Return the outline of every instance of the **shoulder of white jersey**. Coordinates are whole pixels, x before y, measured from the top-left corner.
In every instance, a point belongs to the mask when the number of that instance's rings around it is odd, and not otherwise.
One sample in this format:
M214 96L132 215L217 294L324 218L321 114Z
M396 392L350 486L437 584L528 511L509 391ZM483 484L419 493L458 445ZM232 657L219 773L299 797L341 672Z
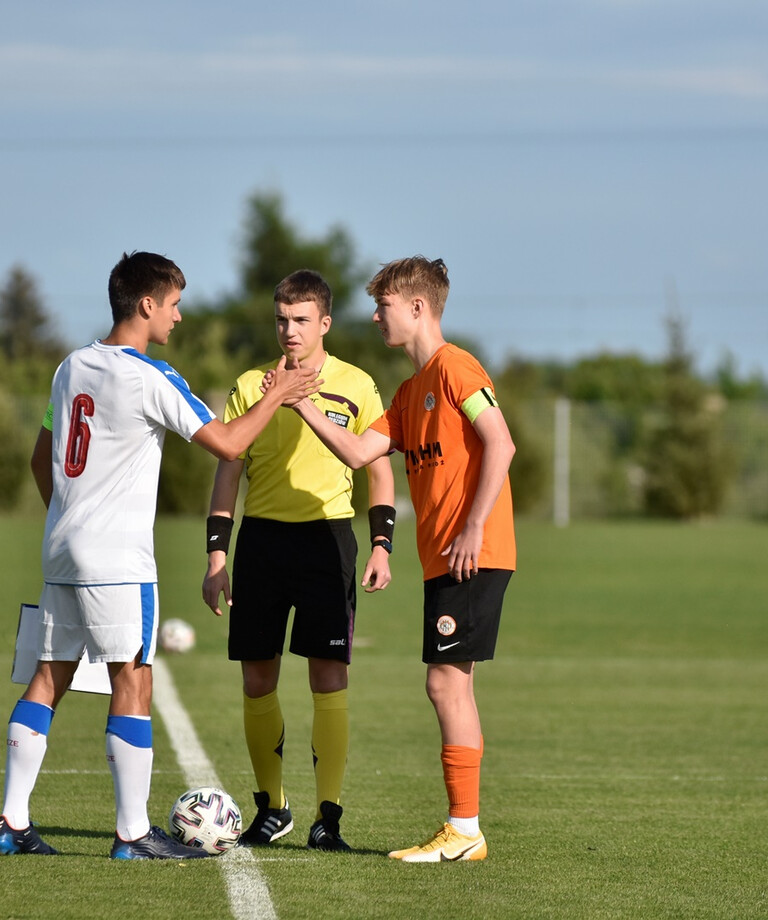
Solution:
M188 384L181 374L167 362L161 359L153 358L144 353L132 348L127 347L120 350L126 355L137 360L140 366L152 368L164 376L175 385L179 386L179 384L188 389Z
M167 381L177 392L185 402L189 405L204 424L211 420L215 417L208 406L197 396L192 392L187 382L178 371L165 361L153 358L133 348L126 348L121 350L129 357L138 360L137 367L149 369L150 373L155 372Z

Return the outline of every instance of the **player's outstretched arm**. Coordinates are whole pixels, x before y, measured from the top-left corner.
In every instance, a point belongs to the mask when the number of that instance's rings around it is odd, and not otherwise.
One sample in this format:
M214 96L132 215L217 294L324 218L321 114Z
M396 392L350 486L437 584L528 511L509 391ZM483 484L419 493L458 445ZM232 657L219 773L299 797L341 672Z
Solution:
M271 385L260 400L242 415L225 423L215 418L198 430L192 440L222 460L231 461L236 460L262 432L277 409L286 401L301 399L318 391L322 383L315 369L293 368L287 369L284 355L277 366Z
M371 428L367 429L359 435L332 422L309 398L291 402L293 408L315 433L324 444L344 463L352 469L360 469L389 453L395 446L389 437Z
M366 467L369 490L369 506L395 506L394 478L389 457L384 455ZM382 545L373 546L365 568L361 584L368 594L385 588L391 581L389 554ZM386 537L386 534L371 532L372 541L377 537Z
M224 523L233 520L236 500L244 462L240 459L233 461L220 461L216 471L209 512L211 517L224 519ZM220 597L223 593L226 606L231 606L232 600L230 581L226 566L228 543L227 548L222 550L215 549L208 552L208 565L202 586L202 598L216 616L222 616ZM206 547L214 545L210 536Z
M464 528L443 552L442 556L448 556L449 571L457 581L468 579L476 572L483 538L484 525L499 495L516 449L501 411L495 407L488 407L476 418L473 427L481 442L483 451L479 481Z
M47 509L51 501L53 490L52 449L52 432L45 427L41 427L33 452L31 460L31 469L39 492Z

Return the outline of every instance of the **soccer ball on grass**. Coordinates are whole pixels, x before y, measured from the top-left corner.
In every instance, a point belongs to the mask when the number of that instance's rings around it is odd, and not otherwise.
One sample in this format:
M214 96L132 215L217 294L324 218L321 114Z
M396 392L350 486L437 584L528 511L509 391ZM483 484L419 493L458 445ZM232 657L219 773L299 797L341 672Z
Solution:
M175 802L169 815L169 827L171 835L186 845L203 849L212 855L217 855L227 851L236 845L242 831L242 818L239 808L230 795L223 790L211 787L201 787L186 791Z
M161 647L167 652L178 653L185 653L194 647L196 639L194 628L184 620L176 618L172 618L163 622L160 627L159 638Z

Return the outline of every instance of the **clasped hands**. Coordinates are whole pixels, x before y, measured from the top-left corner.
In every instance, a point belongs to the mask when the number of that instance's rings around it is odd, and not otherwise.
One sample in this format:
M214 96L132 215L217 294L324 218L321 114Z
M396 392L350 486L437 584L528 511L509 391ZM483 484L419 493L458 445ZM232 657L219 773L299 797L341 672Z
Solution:
M324 380L318 378L319 372L313 368L302 368L296 358L289 360L283 355L275 368L267 371L264 376L260 385L261 393L265 394L271 389L275 389L281 397L281 406L292 407L298 404L301 400L318 392Z

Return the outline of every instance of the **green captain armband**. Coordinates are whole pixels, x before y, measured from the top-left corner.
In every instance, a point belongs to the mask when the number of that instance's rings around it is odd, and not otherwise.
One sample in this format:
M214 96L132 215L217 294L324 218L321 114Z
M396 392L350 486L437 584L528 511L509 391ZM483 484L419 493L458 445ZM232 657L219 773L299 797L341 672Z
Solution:
M490 406L498 408L498 403L490 387L483 387L464 401L461 405L461 409L472 424L483 410Z
M53 429L53 403L49 402L46 412L42 421L42 427L50 431L54 430Z

